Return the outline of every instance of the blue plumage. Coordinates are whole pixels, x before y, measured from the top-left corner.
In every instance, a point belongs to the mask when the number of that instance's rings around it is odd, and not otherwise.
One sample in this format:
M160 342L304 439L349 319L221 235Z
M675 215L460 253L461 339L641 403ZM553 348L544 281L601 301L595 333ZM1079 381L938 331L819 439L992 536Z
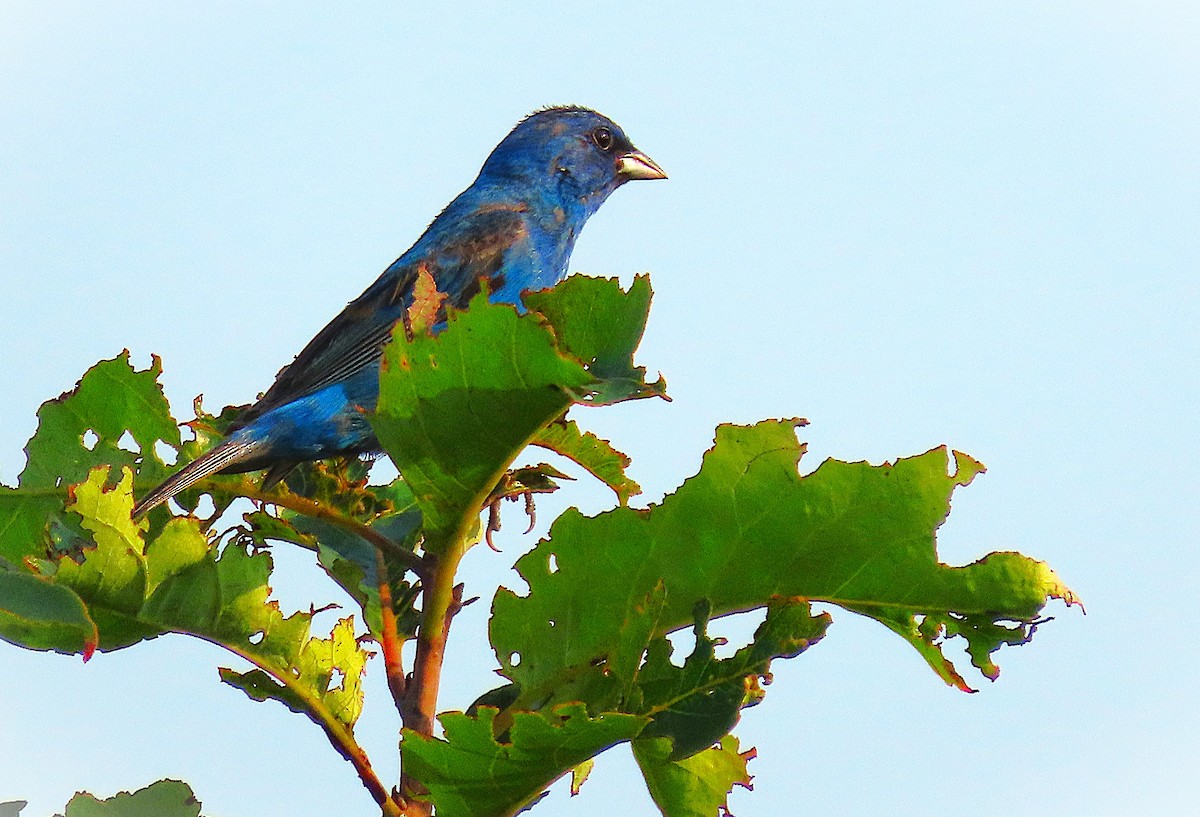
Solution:
M234 473L269 468L267 483L276 481L299 462L380 450L364 412L376 407L380 351L394 326L411 304L418 270L426 268L451 305L463 308L486 279L492 300L520 305L521 292L549 287L565 275L572 248L585 222L614 190L627 180L666 178L661 168L635 148L615 122L584 108L562 107L540 111L522 120L490 154L474 183L444 208L419 239L364 292L331 321L277 377L270 389L246 412L224 442L191 463L141 499L134 512L140 515L214 472Z

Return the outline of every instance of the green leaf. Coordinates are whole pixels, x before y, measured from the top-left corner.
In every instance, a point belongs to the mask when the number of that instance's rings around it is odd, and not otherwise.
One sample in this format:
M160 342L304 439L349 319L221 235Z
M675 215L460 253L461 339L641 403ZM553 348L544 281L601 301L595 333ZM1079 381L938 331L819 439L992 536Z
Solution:
M640 737L669 737L673 741L670 760L681 760L715 744L733 728L744 705L757 703L761 693L756 679L768 675L772 659L795 657L822 638L830 620L828 615L813 616L807 603L780 604L769 607L767 617L757 630L751 643L726 659L716 659L715 652L716 642L707 635L708 605L701 602L695 612L695 646L681 668L671 663L672 644L663 637L649 644L645 662L637 677L637 712L653 715L653 720Z
M629 457L613 448L611 444L592 433L581 431L575 421L564 421L552 423L541 429L533 440L533 444L553 451L574 461L611 488L616 494L621 505L625 505L631 497L641 493L641 487L624 473L630 462Z
M520 314L513 306L489 303L486 291L475 297L465 311L448 310L446 329L435 335L418 333L410 337L399 325L383 357L378 408L371 421L377 435L415 495L426 525L426 548L435 553L466 536L485 500L518 453L575 400L596 404L661 392L661 384L644 384L644 370L632 367L632 353L643 330L649 302L649 283L642 278L626 293L615 280L573 277L551 290L526 295L535 313Z
M161 780L133 793L122 792L110 798L101 800L88 793L77 793L67 805L64 817L198 817L201 805L187 784L174 780Z
M415 500L410 489L399 479L388 485L367 485L371 463L356 457L339 457L331 460L299 464L287 476L283 483L291 493L313 500L346 516L361 520L371 520L416 509Z
M351 727L360 715L363 701L361 682L366 656L356 642L352 618L338 620L329 639L306 638L290 669L294 677L290 682L279 681L280 673L269 674L258 668L241 674L223 667L220 672L223 681L242 690L253 699L261 701L271 698L280 702L295 712L306 715L319 725L325 726L327 721L324 716L327 712L339 723Z
M238 529L240 537L261 546L270 541L288 542L316 551L319 564L359 605L368 628L378 640L382 632L378 565L375 547L346 527L280 507L277 516L259 510L244 516L245 525ZM400 479L387 486L367 486L364 480L345 480L340 476L347 468L357 469L358 460L318 463L316 468L301 468L296 480L288 478L288 490L319 502L323 508L334 508L344 515L362 522L402 548L414 549L420 532L421 516L411 492ZM401 636L412 636L418 618L411 604L415 595L412 585L404 579L406 567L389 551L384 557Z
M23 489L0 485L0 559L17 564L27 558L45 555L49 542L47 527L54 514L62 510L66 495L65 489Z
M420 333L409 340L399 326L384 354L378 409L372 420L374 429L416 497L426 525L426 547L435 550L460 536L508 465L542 425L563 412L571 400L563 389L579 389L592 380L579 364L562 356L547 325L536 315L519 315L512 306L488 303L486 293L479 294L464 312L449 311L447 329L435 336Z
M671 743L664 738L646 738L633 741L633 751L653 800L665 817L715 817L728 811L727 797L735 785L750 788L751 778L747 771L747 762L754 757L754 751L740 752L737 738L727 735L718 745L680 761L671 760Z
M374 547L344 529L312 519L297 517L294 521L298 529L310 532L318 539L318 561L327 574L358 603L370 632L379 641L383 634L377 554ZM411 638L415 633L419 616L412 605L419 591L412 583L404 579L405 567L389 552L384 555L399 635L402 639ZM419 531L411 517L398 516L371 525L394 541L404 543L407 536Z
M177 449L181 436L157 381L162 366L157 356L148 370L135 370L126 351L115 358L99 362L84 374L75 389L43 404L38 411L38 429L26 446L27 462L16 487L0 486L0 557L15 564L29 557L45 556L48 544L47 528L54 515L62 510L67 499L66 486L83 481L91 470L100 465L114 465L114 474L120 473L120 466L140 467L139 476L147 487L165 477L169 470L154 448L159 440ZM140 455L121 447L127 431Z
M362 696L361 680L368 654L356 643L351 619L340 619L328 639L309 637L312 614L299 612L285 618L275 602L270 601L268 581L271 567L269 556L264 553L250 555L237 546L226 547L216 565L216 574L222 603L219 615L198 634L211 635L218 641L251 660L274 679L275 689L269 690L259 685L255 698L272 697L294 709L301 700L307 715L323 725L332 720L348 727L352 727L361 712ZM227 671L222 673L223 680L230 681Z
M180 446L180 433L157 380L162 371L161 362L156 356L149 369L139 371L132 367L127 350L115 358L99 362L87 371L74 390L43 404L38 411L38 430L25 448L29 460L19 479L20 487L47 488L81 482L94 467L103 464L134 467L140 455L121 448L121 439L128 430L141 454L142 469L149 481L165 477L168 469L155 451L156 442L162 441L175 448ZM85 444L85 435L90 431L97 437L90 449Z
M271 697L302 711L324 728L343 753L356 751L351 732L362 706L361 678L368 655L358 644L351 619L342 619L327 638L310 638L311 612L284 616L270 595L271 556L247 550L247 546L293 529L260 513L222 550L196 517L174 517L165 509L156 509L147 520L132 521L134 471L145 489L169 471L154 448L160 441L179 450L181 464L206 449L240 412L229 408L217 417L204 414L197 403L196 439L183 447L158 383L159 361L146 371L133 370L126 354L91 368L74 391L42 406L38 430L27 447L29 461L17 488L0 487L0 638L31 648L83 653L116 649L169 632L189 634L226 647L259 668L243 675L229 671L231 681L260 699ZM394 487L365 488L366 464L353 461L297 469L296 485L338 512L360 514L381 525L396 518L398 501L413 505L411 495ZM249 485L249 477L219 477L215 489L192 492L191 503L202 493L211 493L219 510ZM257 672L256 685L233 681Z
M274 685L262 682L253 687L234 683L261 700L269 696L304 712L327 729L332 725L352 728L362 709L361 679L368 655L357 643L351 618L338 622L328 639L309 637L312 613L298 613L285 617L270 596L271 559L267 553L251 553L238 543L228 545L218 556L194 517L171 518L148 547L144 542L145 521L132 521L132 475L127 467L111 489L107 466L93 470L84 482L71 487L68 509L93 539L77 558L67 555L50 564L45 579L28 578L46 583L47 616L37 622L44 628L56 625L71 596L79 601L87 618L95 622L100 650L113 650L169 631L190 634L221 645L254 663ZM7 639L40 649L47 635L25 623L35 641L27 644L13 626L5 630ZM59 641L57 648L73 648L71 641Z
M803 449L795 438L796 421L767 421L751 427L721 426L698 474L647 511L620 508L589 518L570 510L555 522L548 538L516 563L530 590L524 597L502 588L494 599L491 636L505 676L521 685L525 703L544 699L567 677L629 648L625 628L630 612L662 581L667 598L655 633L664 634L687 624L696 601L708 598L714 616L762 607L777 597L827 601L885 621L896 621L898 610L912 616L966 617L977 626L952 632L969 638L972 650L987 650L995 636L978 622L1006 623L1029 633L1048 598L1074 602L1074 596L1045 564L1013 553L996 553L965 567L947 567L936 560L935 532L947 515L953 489L968 482L982 467L963 455L956 455L957 472L948 476L949 456L944 448L882 466L829 460L805 478L796 469Z
M553 781L607 748L635 737L647 721L635 715L609 714L591 719L581 704L560 707L548 714L516 713L506 743L497 742L492 733L497 709L482 706L474 716L451 712L439 716L446 739L424 737L405 729L402 745L403 767L426 787L439 817L496 817L513 814L537 799Z
M54 585L36 576L16 572L0 571L0 639L35 650L50 650L66 653L82 653L86 658L95 649L99 637L95 623L91 620L81 599L68 588Z
M633 356L643 335L652 297L648 275L638 275L627 292L622 290L616 278L607 279L576 275L566 279L551 289L524 294L524 300L528 308L543 315L553 327L562 347L580 361L598 382L591 385L587 394L580 395L580 401L589 405L605 405L625 400L656 396L665 397L665 381L661 377L653 384L646 383L646 368L633 366Z
M79 515L82 528L93 536L93 545L78 562L73 556L61 557L52 578L56 585L72 590L86 603L89 614L97 625L100 637L98 647L105 651L120 648L160 634L160 628L138 619L138 614L147 595L147 577L142 534L146 523L131 521L133 475L129 468L121 468L121 479L114 488L108 489L110 469L102 465L90 472L85 481L71 487L67 510Z

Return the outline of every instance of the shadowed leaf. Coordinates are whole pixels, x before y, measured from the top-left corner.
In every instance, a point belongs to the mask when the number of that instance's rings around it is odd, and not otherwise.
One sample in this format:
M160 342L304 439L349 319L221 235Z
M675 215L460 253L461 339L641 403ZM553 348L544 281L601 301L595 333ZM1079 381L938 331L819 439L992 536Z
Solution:
M543 314L553 327L562 347L580 361L597 382L590 385L587 392L579 395L579 402L596 406L645 397L666 397L666 383L661 377L654 383L646 383L646 368L633 365L633 355L642 337L648 316L652 294L648 275L638 275L627 292L621 290L617 279L602 279L585 276L571 276L550 290L528 293L523 297L529 309Z
M493 739L493 722L498 710L482 706L474 716L451 712L439 716L446 739L422 737L406 730L401 747L404 767L427 787L439 817L496 817L513 814L539 797L549 784L606 748L634 737L647 721L634 715L611 714L589 719L582 704L561 707L547 715L522 713L516 715L505 743Z
M582 432L574 421L563 421L550 424L542 429L533 440L533 444L553 451L574 461L611 488L616 494L621 505L625 505L631 497L641 493L641 487L624 473L630 462L629 457L613 448L610 443L589 432Z
M672 644L665 638L658 638L649 645L645 662L638 674L633 704L636 712L652 715L653 721L641 734L641 738L668 737L672 739L671 760L682 760L718 742L733 728L744 705L757 703L761 693L756 679L768 675L772 659L795 657L822 638L830 621L828 615L813 616L807 603L771 605L766 619L757 630L751 643L726 660L715 657L716 642L707 635L708 604L697 604L694 648L681 668L671 663Z
M737 738L727 735L718 745L678 761L670 760L671 749L670 742L659 737L634 740L633 751L652 797L665 817L716 817L728 808L728 796L735 785L749 788L751 779L747 771L747 762L754 757L753 750L740 752Z
M98 643L98 632L83 603L77 595L65 587L59 587L33 575L14 572L0 571L0 639L33 649L90 655Z
M174 780L161 780L133 793L122 792L110 798L101 800L88 793L77 793L67 805L64 817L198 817L201 806L186 783Z
M478 294L465 311L449 311L446 328L436 335L416 334L410 339L399 326L384 353L378 409L371 423L416 498L426 525L426 547L436 552L448 538L463 534L472 524L490 492L522 449L575 400L591 402L603 391L606 401L645 396L644 370L633 368L631 356L643 329L649 297L648 283L643 280L625 293L616 281L574 276L551 290L526 295L533 310L551 315L550 321L533 312L521 314L511 305L489 303L486 291Z

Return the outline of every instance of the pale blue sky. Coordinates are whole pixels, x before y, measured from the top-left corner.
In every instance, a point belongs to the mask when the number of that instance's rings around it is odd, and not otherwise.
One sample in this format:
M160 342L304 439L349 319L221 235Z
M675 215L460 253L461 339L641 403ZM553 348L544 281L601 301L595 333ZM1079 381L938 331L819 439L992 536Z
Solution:
M141 365L162 354L166 390L182 419L199 391L210 408L251 399L314 333L414 239L519 117L547 103L580 102L614 117L671 179L622 188L584 230L571 269L607 275L650 271L657 296L640 362L665 374L675 399L580 413L580 420L634 456L633 473L654 500L693 472L717 422L806 415L809 470L825 457L881 461L947 443L985 461L990 472L960 494L941 540L947 562L1012 548L1049 561L1087 603L1088 615L1058 607L1031 645L1000 652L1001 680L970 697L944 687L911 649L876 624L838 613L828 639L801 659L780 664L765 704L747 712L737 733L757 750L755 791L732 796L736 815L990 815L1199 813L1200 716L1192 667L1197 561L1197 279L1200 256L1200 5L1181 2L790 3L743 8L707 3L467 4L433 13L379 4L346 12L324 5L3 2L0 23L0 479L15 481L38 403L69 388L90 363L129 347ZM107 796L169 775L189 781L211 816L373 814L359 782L311 723L217 683L218 649L184 638L165 638L89 662L0 647L0 799L30 799L24 817L49 816L79 787ZM609 752L574 803L557 789L538 813L652 815L627 749ZM482 602L456 622L442 705L458 709L494 682ZM470 592L487 598L533 539L505 529L501 555L479 548L464 565ZM376 665L359 734L386 771L397 727ZM284 606L337 597L301 556L277 548ZM539 533L566 502L597 511L611 503L603 489L584 480L541 508Z

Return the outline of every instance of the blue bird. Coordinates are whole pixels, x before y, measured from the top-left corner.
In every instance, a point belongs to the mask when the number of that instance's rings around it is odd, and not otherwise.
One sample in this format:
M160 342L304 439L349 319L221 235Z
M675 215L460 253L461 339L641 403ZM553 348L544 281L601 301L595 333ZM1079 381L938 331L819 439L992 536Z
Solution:
M521 292L550 287L563 277L579 231L612 192L628 180L666 178L661 168L632 144L618 125L596 112L581 107L555 107L533 113L520 122L489 155L475 181L435 218L417 242L311 340L290 365L281 370L269 390L243 414L224 440L145 495L136 505L133 515L140 516L211 474L269 469L263 484L274 485L300 462L381 450L364 412L376 408L381 350L412 300L418 270L427 269L451 306L463 308L486 280L491 300L521 306Z

